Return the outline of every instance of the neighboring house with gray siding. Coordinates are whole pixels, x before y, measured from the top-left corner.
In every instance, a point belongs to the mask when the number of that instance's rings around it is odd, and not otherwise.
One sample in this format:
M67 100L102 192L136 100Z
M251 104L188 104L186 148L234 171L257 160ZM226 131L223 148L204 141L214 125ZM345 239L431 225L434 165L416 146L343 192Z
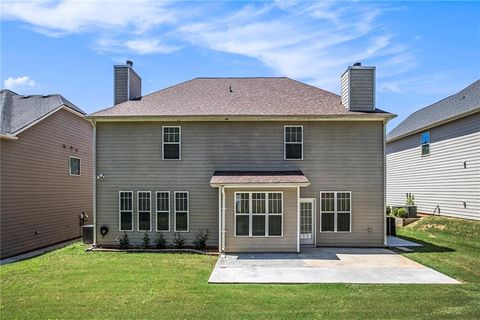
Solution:
M409 116L387 135L387 204L394 205L405 205L406 193L414 194L419 213L436 214L462 218L480 220L480 80L477 81L457 93L418 111Z
M61 242L81 236L81 224L88 220L80 218L93 215L93 129L91 123L84 119L84 112L60 95L34 95L26 96L17 94L9 90L0 90L0 226L1 259Z
M361 81L367 93L344 88L341 92L349 92L344 105L339 95L287 78L196 78L138 98L126 99L112 107L87 116L94 123L96 151L95 222L95 244L99 246L113 246L117 237L127 233L132 244L140 245L145 232L153 240L160 231L171 244L175 233L182 234L190 246L198 230L209 230L208 245L225 252L300 252L301 245L382 247L385 243L385 169L384 146L385 123L395 116L374 107L374 68L358 66L348 67L346 78L353 72L360 71L360 76L344 81L344 85L354 87ZM113 87L118 91L126 91L117 81ZM103 235L99 232L102 227L109 231ZM119 75L115 67L115 80ZM130 62L125 68L133 68Z

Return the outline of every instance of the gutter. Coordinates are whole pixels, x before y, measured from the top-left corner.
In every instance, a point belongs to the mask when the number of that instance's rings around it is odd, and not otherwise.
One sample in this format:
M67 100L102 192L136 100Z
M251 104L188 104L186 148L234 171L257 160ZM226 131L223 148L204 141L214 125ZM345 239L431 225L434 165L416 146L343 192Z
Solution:
M0 139L3 140L18 140L18 137L12 134L8 133L0 133Z

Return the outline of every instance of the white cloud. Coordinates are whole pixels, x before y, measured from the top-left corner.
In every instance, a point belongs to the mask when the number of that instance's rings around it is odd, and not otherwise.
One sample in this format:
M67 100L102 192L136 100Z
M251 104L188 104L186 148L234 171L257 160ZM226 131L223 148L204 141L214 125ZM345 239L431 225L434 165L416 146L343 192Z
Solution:
M187 45L191 45L232 54L236 54L257 59L270 68L277 74L296 78L338 92L340 75L347 65L358 61L379 66L379 77L393 77L408 71L416 64L416 57L407 44L397 44L395 36L378 20L393 7L385 4L348 2L308 2L284 0L273 2L256 2L243 5L234 5L218 2L206 4L178 2L160 2L151 0L93 1L76 1L70 0L25 2L4 1L2 19L22 20L39 32L52 36L62 36L79 33L90 33L94 38L92 46L100 53L131 54L167 54Z
M167 3L150 0L104 0L100 1L86 0L81 1L69 0L54 1L50 0L42 0L38 1L2 1L2 19L24 21L34 27L36 31L52 36L58 36L86 32L94 32L98 30L125 29L133 33L142 33L164 23L172 23L176 19L172 11L167 9Z
M149 38L147 39L117 40L111 39L101 39L97 41L95 47L98 52L128 53L133 53L142 55L151 54L163 54L170 53L178 49L180 47L171 45L164 44L161 40L153 38Z
M9 89L13 91L17 90L21 90L30 89L36 87L36 82L28 76L21 76L14 78L15 77L10 77L4 80L4 88Z

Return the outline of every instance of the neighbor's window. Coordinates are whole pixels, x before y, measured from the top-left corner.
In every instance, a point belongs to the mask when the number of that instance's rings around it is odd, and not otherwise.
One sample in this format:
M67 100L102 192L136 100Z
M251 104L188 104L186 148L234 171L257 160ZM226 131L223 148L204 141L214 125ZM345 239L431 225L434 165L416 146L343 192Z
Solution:
M299 160L303 159L303 126L284 126L284 158L287 160Z
M423 132L421 136L421 154L422 156L431 154L430 153L430 147L429 149L430 141L430 133L428 130L427 132Z
M137 195L138 207L137 206L138 214L138 231L151 231L151 191L138 191Z
M178 126L163 126L163 137L162 144L163 148L162 159L165 160L181 160L181 128Z
M235 195L235 236L282 236L282 223L283 215L282 192L237 192Z
M156 194L156 198L157 222L157 231L170 231L170 192L166 191L167 192L163 192L158 191Z
M186 191L175 191L175 232L188 232L189 228L189 193Z
M69 160L69 171L70 175L80 175L80 159L75 157L70 157Z
M133 231L133 191L120 191L119 194L119 231Z
M351 192L321 192L321 232L351 232Z

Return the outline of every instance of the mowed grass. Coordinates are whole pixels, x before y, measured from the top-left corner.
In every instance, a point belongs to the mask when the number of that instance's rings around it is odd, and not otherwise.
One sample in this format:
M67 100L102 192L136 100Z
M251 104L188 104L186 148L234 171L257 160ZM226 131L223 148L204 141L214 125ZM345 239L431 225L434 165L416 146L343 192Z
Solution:
M195 319L219 319L242 318L257 319L272 318L295 319L308 318L347 319L480 319L480 222L476 222L434 217L427 217L415 225L403 229L398 233L413 240L422 241L425 246L406 256L462 281L463 285L356 285L338 284L316 285L209 285L207 281L216 261L215 257L185 254L117 253L85 252L83 244L75 244L39 257L1 267L1 319Z

